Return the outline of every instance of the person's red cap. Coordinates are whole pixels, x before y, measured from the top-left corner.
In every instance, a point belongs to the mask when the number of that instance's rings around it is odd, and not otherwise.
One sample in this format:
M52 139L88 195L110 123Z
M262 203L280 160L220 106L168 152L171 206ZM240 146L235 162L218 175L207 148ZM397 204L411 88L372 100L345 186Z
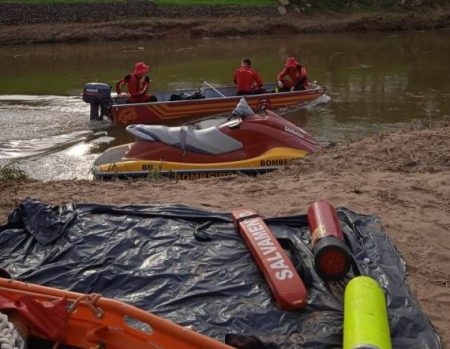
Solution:
M136 75L140 75L144 74L148 72L150 68L151 67L147 65L143 62L139 62L135 64L135 68L134 73Z
M299 64L294 57L288 57L286 61L285 66L287 68L294 68L298 66Z

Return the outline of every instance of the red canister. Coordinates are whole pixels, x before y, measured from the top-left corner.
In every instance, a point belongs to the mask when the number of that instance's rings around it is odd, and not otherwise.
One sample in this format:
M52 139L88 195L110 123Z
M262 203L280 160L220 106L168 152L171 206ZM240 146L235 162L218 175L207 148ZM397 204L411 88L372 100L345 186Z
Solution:
M320 200L312 203L309 208L307 214L308 222L310 230L313 248L313 253L315 261L315 268L318 274L325 280L337 280L343 278L348 272L351 265L351 254L345 242L343 233L340 226L336 211L332 204L324 200Z

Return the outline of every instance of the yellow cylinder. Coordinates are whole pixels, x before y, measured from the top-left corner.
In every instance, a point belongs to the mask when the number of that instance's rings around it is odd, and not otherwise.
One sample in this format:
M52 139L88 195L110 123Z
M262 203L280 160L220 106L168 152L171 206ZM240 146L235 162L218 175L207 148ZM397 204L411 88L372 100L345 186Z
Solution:
M345 290L344 303L344 326L343 349L392 349L390 333L385 296L382 289L376 280L366 276L358 276L351 280L348 284Z

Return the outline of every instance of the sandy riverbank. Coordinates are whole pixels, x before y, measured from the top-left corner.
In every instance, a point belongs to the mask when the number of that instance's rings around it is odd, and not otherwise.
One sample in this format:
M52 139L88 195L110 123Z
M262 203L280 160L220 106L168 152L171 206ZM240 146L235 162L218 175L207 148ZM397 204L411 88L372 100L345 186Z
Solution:
M59 204L64 202L126 204L152 204L177 203L219 211L229 211L234 208L243 206L252 208L267 216L289 215L305 213L309 203L318 198L328 199L336 206L349 208L359 213L377 215L407 263L408 284L424 311L440 334L444 348L450 345L450 278L450 236L448 232L450 225L450 125L449 120L430 125L415 125L408 129L387 134L383 133L351 143L332 146L296 165L285 170L254 178L240 176L183 182L119 181L106 182L78 181L67 181L43 183L38 181L0 182L0 223L5 223L8 215L22 199L29 196L47 203Z

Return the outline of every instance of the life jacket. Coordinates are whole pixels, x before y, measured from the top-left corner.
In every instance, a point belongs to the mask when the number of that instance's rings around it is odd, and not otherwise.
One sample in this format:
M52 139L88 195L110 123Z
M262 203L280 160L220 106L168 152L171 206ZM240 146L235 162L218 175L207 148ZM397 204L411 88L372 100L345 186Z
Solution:
M296 69L292 69L284 68L277 77L277 80L283 81L283 82L287 87L291 87L295 86L297 82L304 78L305 80L303 85L307 85L307 72L305 67L301 65L298 65ZM291 79L289 80L283 79L287 76Z
M149 86L149 78L146 76L143 81L142 85L140 86L139 82L140 78L136 75L134 74L130 74L130 77L128 83L128 92L131 96L133 98L137 98L141 97L146 94Z
M121 91L122 86L127 85L127 90L130 95L130 102L143 102L148 101L149 97L150 97L147 93L149 86L149 80L148 76L146 76L141 86L139 86L139 77L134 74L128 74L121 80L116 84L116 92L119 94Z

